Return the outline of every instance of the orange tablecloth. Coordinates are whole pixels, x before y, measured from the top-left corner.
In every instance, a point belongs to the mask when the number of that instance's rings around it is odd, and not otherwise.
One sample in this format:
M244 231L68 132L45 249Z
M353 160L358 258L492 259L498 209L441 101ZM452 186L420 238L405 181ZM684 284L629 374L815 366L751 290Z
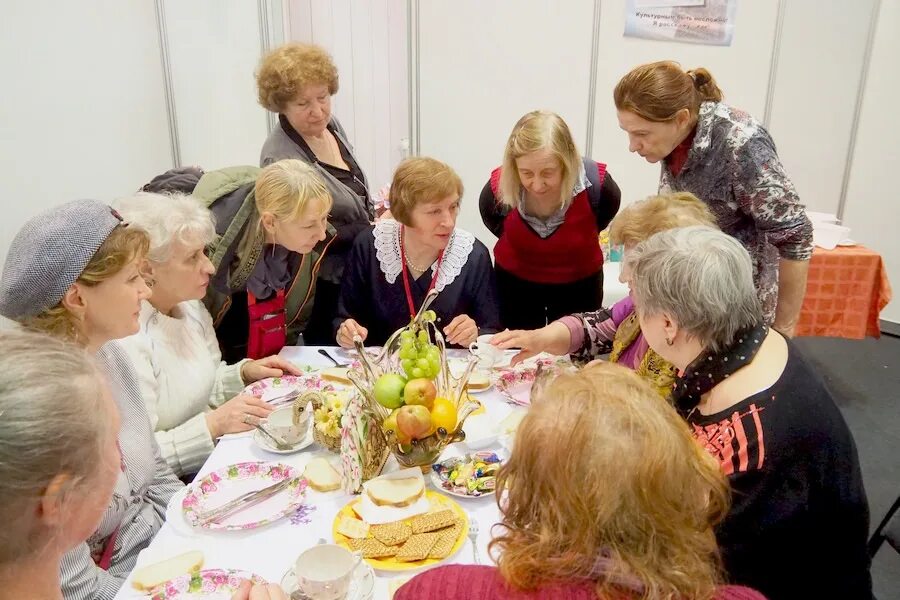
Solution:
M795 336L823 336L862 339L867 336L880 337L879 314L891 299L892 293L881 255L863 246L852 246L826 250L816 247L810 262L807 290L795 332Z

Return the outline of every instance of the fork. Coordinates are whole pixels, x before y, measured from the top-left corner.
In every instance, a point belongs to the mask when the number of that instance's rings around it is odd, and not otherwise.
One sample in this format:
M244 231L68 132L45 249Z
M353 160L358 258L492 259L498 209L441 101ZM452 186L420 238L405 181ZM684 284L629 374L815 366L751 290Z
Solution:
M273 406L286 403L294 400L301 394L303 390L296 388L291 390L281 395L267 400L268 404Z
M468 536L472 543L474 564L479 565L481 564L478 553L477 544L476 540L479 532L479 526L478 522L474 517L470 517Z

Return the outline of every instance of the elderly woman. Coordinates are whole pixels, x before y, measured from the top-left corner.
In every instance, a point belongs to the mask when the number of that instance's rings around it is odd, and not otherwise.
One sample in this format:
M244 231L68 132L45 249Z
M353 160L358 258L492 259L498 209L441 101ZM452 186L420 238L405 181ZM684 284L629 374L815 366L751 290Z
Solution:
M660 232L632 250L626 258L631 270L632 291L642 331L650 347L680 370L672 396L678 410L685 416L696 440L719 461L733 488L734 506L717 531L729 580L755 587L771 598L871 598L871 585L867 550L868 508L854 441L828 389L793 344L765 324L753 283L753 263L739 240L707 227L690 227Z
M118 214L105 204L89 200L75 200L33 217L22 227L10 245L0 285L0 315L69 341L95 355L108 381L122 421L118 441L121 454L113 495L99 524L87 540L65 554L61 564L61 584L66 599L113 599L139 555L162 525L167 505L172 495L183 487L160 455L132 367L125 352L113 341L137 333L141 302L151 294L140 272L149 244L144 231L125 225ZM53 445L57 438L44 436L41 445ZM102 418L86 411L75 419ZM54 396L59 401L69 402L68 393ZM77 445L65 449L68 454L79 451ZM82 436L79 443L88 444L92 438Z
M329 218L336 231L335 238L321 267L311 322L303 336L308 344L329 344L334 340L330 325L335 316L341 281L353 241L358 234L369 227L374 218L374 210L365 176L353 153L353 149L339 121L331 114L331 98L338 90L338 72L329 55L318 46L290 42L274 50L263 58L256 76L259 102L264 108L279 115L279 126L272 131L262 148L260 162L261 167L286 158L300 159L314 167L325 183L334 203Z
M4 524L0 537L0 587L5 598L60 599L60 563L65 553L81 545L100 525L120 473L120 462L117 438L119 431L119 414L103 376L87 354L60 340L33 331L0 331L0 507L0 516Z
M140 194L115 203L128 223L146 231L151 239L145 274L153 284L153 295L142 303L139 334L122 340L121 344L131 357L162 455L176 474L183 477L197 472L214 448L215 440L222 435L249 430L254 419L266 417L271 410L267 403L248 395L237 395L245 385L262 378L299 373L295 366L275 355L256 361L243 360L232 365L223 362L210 315L200 300L205 296L214 268L204 250L216 237L211 213L195 199L184 195Z
M659 598L759 600L763 597L749 589L721 585L713 526L728 509L727 484L713 461L697 447L675 411L660 400L647 384L622 366L605 363L587 367L579 372L560 375L539 393L519 426L512 454L497 476L497 489L507 491L498 501L502 514L501 529L491 543L499 567L457 565L432 569L418 576L399 589L394 600L439 597L445 600L480 598L578 600Z
M661 163L659 192L684 191L692 193L708 204L723 231L739 239L750 252L754 265L754 277L766 322L789 336L793 335L806 289L808 262L812 253L812 227L792 183L785 173L770 135L762 125L747 113L722 102L723 94L710 73L703 67L685 72L676 62L662 61L638 66L622 78L615 88L614 99L620 126L628 135L630 152L636 152L650 163Z
M675 375L674 367L649 347L639 327L633 299L629 296L618 302L609 309L565 316L542 328L529 331L514 330L500 332L492 338L491 343L503 349L514 348L523 349L512 360L513 365L542 351L559 355L568 353L578 362L586 362L608 353L610 361L617 362L634 370L642 377L648 380L664 398L670 395ZM613 220L610 226L610 239L613 244L624 245L626 254L638 243L663 230L692 225L714 225L714 218L705 204L690 193L676 193L651 197L627 206ZM630 285L630 272L624 266L619 278L622 282Z
M606 227L619 208L621 192L603 164L580 156L567 124L557 114L546 111L532 111L516 122L507 142L502 166L493 171L481 194L479 206L484 224L498 239L494 249L498 290L504 324L512 329L536 329L566 314L599 309L602 303L603 287L602 254L598 240L599 231Z
M209 249L209 256L215 270L203 302L211 313L224 360L231 364L246 357L258 359L277 353L287 343L294 343L309 323L312 299L322 255L333 238L327 219L332 203L328 189L314 169L300 160L284 160L272 164L261 170L255 167L234 167L203 173L190 193L211 210L215 218L217 239ZM152 190L164 189L168 185L161 175Z
M394 331L407 324L417 312L431 288L440 293L430 308L437 313L438 322L450 344L468 346L481 333L495 333L500 326L493 271L488 249L470 233L456 228L463 188L460 178L448 165L431 158L411 158L398 165L390 189L391 207L394 219L380 220L372 230L361 233L355 242L344 280L335 324L337 341L342 347L352 347L354 335L358 335L369 344L382 345Z

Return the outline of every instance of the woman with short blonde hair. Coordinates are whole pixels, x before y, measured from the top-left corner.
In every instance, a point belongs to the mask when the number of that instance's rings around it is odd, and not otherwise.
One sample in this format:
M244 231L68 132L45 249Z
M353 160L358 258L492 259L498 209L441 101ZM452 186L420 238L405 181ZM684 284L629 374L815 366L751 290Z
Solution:
M479 208L485 225L498 239L494 251L501 310L505 325L512 328L537 328L567 313L599 309L602 299L602 255L598 241L599 231L605 228L619 207L620 191L603 164L582 157L564 120L554 112L537 110L525 115L517 122L508 138L501 167L493 171L481 194Z
M390 189L394 219L379 220L372 229L360 234L355 243L342 289L334 327L338 345L352 347L356 335L369 344L382 345L394 331L407 324L418 311L430 289L440 292L431 307L437 314L437 323L450 344L468 347L480 333L493 333L499 330L500 324L492 265L487 248L470 233L455 227L463 192L462 181L450 166L432 158L416 157L405 160L397 167Z
M303 334L307 343L328 344L333 342L332 322L334 318L342 277L353 241L357 234L369 227L375 216L366 177L359 163L346 133L332 111L332 96L338 92L338 71L332 59L320 46L292 42L276 48L263 57L256 75L259 102L265 109L278 114L279 123L269 135L261 150L260 163L262 167L284 159L299 159L311 166L321 178L334 200L329 219L336 232L335 239L319 270L315 302L309 326Z
M455 566L435 568L411 580L396 593L397 600L429 597L431 591L449 600L465 598L566 599L731 598L758 599L762 596L744 588L723 587L713 527L728 510L727 482L714 461L698 447L674 410L662 402L645 382L621 366L604 363L557 376L533 398L532 406L517 429L515 446L497 476L498 503L503 517L490 547L499 567Z
M204 301L211 314L225 362L235 363L245 358L261 359L278 353L286 343L295 344L309 323L317 277L323 256L334 239L333 231L327 221L333 202L328 188L316 170L301 160L291 159L273 163L262 169L255 167L234 167L204 173L192 188L192 195L211 211L216 223L216 238L208 248L208 255L214 270Z
M711 227L692 226L660 232L637 245L625 257L641 331L650 347L679 370L672 391L673 404L686 420L696 441L718 461L734 492L733 507L716 531L729 581L755 587L770 598L871 598L872 592L867 548L868 507L854 440L827 387L792 342L765 324L753 280L753 263L741 242Z
M685 71L676 61L660 61L635 67L620 80L613 93L620 127L629 135L629 149L651 163L661 163L659 193L690 191L708 205L722 230L740 240L754 259L755 281L766 321L790 336L794 330L806 289L808 262L812 253L812 227L798 196L779 159L773 140L762 124L745 112L723 103L723 94L710 72L704 67Z
M167 503L183 486L160 455L128 356L116 341L137 332L141 302L151 295L140 270L149 246L147 233L124 223L120 215L108 205L90 200L75 200L42 212L24 224L10 245L0 284L0 315L72 343L71 353L85 350L94 355L105 376L122 420L118 440L122 460L114 460L117 468L112 499L103 498L106 509L97 525L81 537L82 542L63 555L59 574L65 597L113 599L140 554L163 524ZM57 442L58 434L51 439L42 438L44 444Z
M630 295L608 309L565 316L542 328L530 331L503 331L491 341L502 348L523 348L513 359L513 365L535 353L570 354L578 362L587 362L608 353L610 361L619 363L633 369L642 377L648 380L664 399L670 396L675 376L675 368L649 347L642 334L634 308L634 302ZM714 218L706 205L690 193L677 193L650 197L628 205L617 214L610 226L610 240L612 244L624 246L626 254L636 245L659 231L693 225L715 225ZM630 273L623 264L619 280L630 285Z

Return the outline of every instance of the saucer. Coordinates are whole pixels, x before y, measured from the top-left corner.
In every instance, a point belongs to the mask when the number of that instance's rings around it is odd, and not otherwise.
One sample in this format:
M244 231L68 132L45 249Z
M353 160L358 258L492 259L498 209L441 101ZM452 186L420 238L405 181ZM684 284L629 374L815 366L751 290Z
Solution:
M258 430L254 430L253 435L254 442L261 448L267 452L278 454L291 454L297 452L306 448L314 442L313 431L313 427L310 426L305 438L288 449L279 449L272 445L271 441L267 438Z
M347 593L345 600L371 600L374 588L375 576L373 568L362 560L356 568ZM297 587L297 581L292 566L281 579L281 586L288 595L291 600L308 600L309 597L302 593Z

